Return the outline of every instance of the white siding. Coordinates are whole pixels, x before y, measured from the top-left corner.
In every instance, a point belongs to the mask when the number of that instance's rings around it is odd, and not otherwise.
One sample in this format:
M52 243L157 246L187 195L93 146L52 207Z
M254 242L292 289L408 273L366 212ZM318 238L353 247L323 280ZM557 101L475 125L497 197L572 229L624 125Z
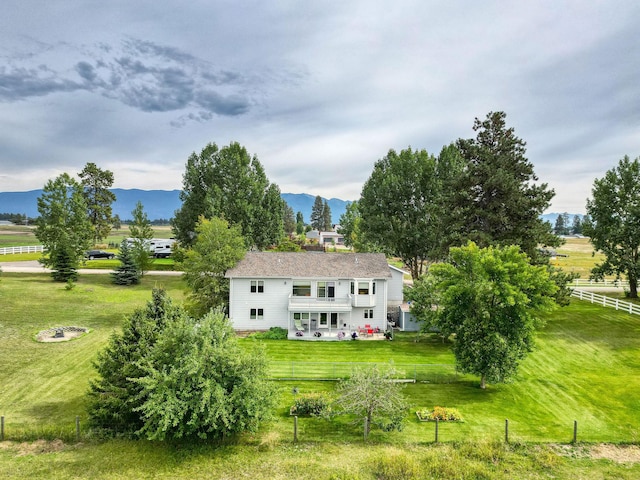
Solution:
M266 330L273 326L277 326L287 329L292 326L292 318L293 312L289 312L289 297L292 292L294 279L288 278L230 278L230 290L229 315L233 327L238 330ZM338 329L343 329L351 331L368 324L373 328L385 329L387 325L387 300L389 285L387 279L375 279L376 285L375 306L365 308L353 307L351 312L338 312ZM322 278L320 279L303 279L311 282L311 299L317 298L317 281L328 281L335 282L335 299L346 299L350 294L351 279ZM326 309L319 306L310 313L310 317L318 319L321 311L331 313L331 302L326 302ZM251 292L251 280L264 282L264 292ZM264 313L263 319L250 319L250 309L263 309ZM373 318L364 318L364 311L372 309L374 314ZM314 327L319 324L316 320Z
M403 271L392 266L390 266L390 270L392 277L389 282L388 302L391 306L398 305L403 303L404 272Z
M287 279L274 279L256 278L252 279L236 278L231 280L230 301L230 317L233 327L238 330L266 330L273 326L288 328L288 297L291 290L291 281ZM251 280L259 280L264 281L264 293L254 293L250 291ZM264 318L260 320L250 318L250 312L252 308L264 310Z

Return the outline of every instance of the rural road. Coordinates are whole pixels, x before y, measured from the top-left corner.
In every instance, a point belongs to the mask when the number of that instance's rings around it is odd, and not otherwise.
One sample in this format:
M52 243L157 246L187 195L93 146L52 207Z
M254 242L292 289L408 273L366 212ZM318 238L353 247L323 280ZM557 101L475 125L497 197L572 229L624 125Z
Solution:
M49 273L51 270L44 267L36 261L19 261L17 262L0 262L0 268L2 272L21 273ZM101 269L78 269L78 274L106 274L111 272L111 270ZM149 271L144 273L147 275L153 275L176 276L182 275L182 272L172 271Z

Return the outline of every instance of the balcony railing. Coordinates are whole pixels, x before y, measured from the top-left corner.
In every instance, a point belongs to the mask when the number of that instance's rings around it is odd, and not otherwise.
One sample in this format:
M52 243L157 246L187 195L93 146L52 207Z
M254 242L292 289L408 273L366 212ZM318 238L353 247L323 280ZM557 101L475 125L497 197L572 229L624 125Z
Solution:
M351 309L352 303L351 295L340 297L321 297L299 296L294 296L290 293L289 298L289 310L310 310L308 311L315 310L319 311L324 309L334 311L340 310L347 311Z

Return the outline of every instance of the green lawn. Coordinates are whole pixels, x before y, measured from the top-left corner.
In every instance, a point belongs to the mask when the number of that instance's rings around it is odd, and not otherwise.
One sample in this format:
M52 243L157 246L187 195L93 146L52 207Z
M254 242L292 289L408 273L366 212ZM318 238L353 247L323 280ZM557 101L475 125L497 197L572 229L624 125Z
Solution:
M582 472L578 478L639 478L640 464L619 465L603 460L592 460L578 447L568 450L570 458L560 455L553 446L540 446L536 443L569 443L573 435L573 420L577 420L579 442L637 443L640 430L640 317L574 300L571 306L554 312L538 336L538 347L524 362L514 383L492 386L480 391L477 377L460 376L454 383L410 383L403 389L411 406L404 431L387 433L374 430L366 447L362 446L361 427L340 416L330 421L300 418L298 446L291 444L293 422L287 411L293 400L293 386L300 392L334 391L334 381L277 381L281 395L275 418L256 434L233 439L225 446L160 444L125 441L98 442L87 437L84 393L94 373L91 363L124 316L148 300L152 286L163 285L177 302L182 301L184 284L179 277L145 277L141 286L120 287L110 284L108 275L84 275L72 291L50 280L46 274L3 274L0 278L0 415L4 415L6 438L30 443L0 442L0 478L64 478L201 478L209 475L220 478L402 478L385 474L402 464L432 476L410 476L406 478L571 478L571 472ZM263 341L271 362L392 363L400 369L416 363L454 364L448 345L436 338L404 334L391 341L306 342L302 341ZM440 424L439 437L446 445L432 446L435 424L418 422L414 410L436 405L458 408L466 420L459 424ZM91 333L79 339L59 344L42 344L33 340L38 331L61 325L89 326ZM83 444L74 444L74 418L81 417ZM505 419L509 419L512 448L503 445ZM67 442L29 442L37 438L64 438ZM247 345L256 341L248 337L240 342Z
M7 419L7 432L25 429L51 427L55 431L66 426L78 415L84 418L84 395L87 389L88 379L94 376L92 362L97 351L103 347L112 331L120 327L123 317L148 301L152 287L163 286L177 302L182 299L184 285L179 277L144 277L141 285L130 287L119 287L111 284L109 275L82 275L73 290L65 290L65 284L52 282L47 274L25 274L3 273L0 282L0 303L2 310L0 321L0 412ZM38 332L57 326L80 326L90 328L90 333L79 339L57 344L35 342L34 337Z

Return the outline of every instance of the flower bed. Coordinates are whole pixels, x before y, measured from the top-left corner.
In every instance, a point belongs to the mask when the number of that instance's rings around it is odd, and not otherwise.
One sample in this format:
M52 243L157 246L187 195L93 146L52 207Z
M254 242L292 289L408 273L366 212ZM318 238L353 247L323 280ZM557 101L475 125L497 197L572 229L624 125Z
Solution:
M420 421L434 421L436 420L441 421L462 422L463 418L457 408L451 408L436 406L431 410L424 408L418 409L416 412L417 416Z

